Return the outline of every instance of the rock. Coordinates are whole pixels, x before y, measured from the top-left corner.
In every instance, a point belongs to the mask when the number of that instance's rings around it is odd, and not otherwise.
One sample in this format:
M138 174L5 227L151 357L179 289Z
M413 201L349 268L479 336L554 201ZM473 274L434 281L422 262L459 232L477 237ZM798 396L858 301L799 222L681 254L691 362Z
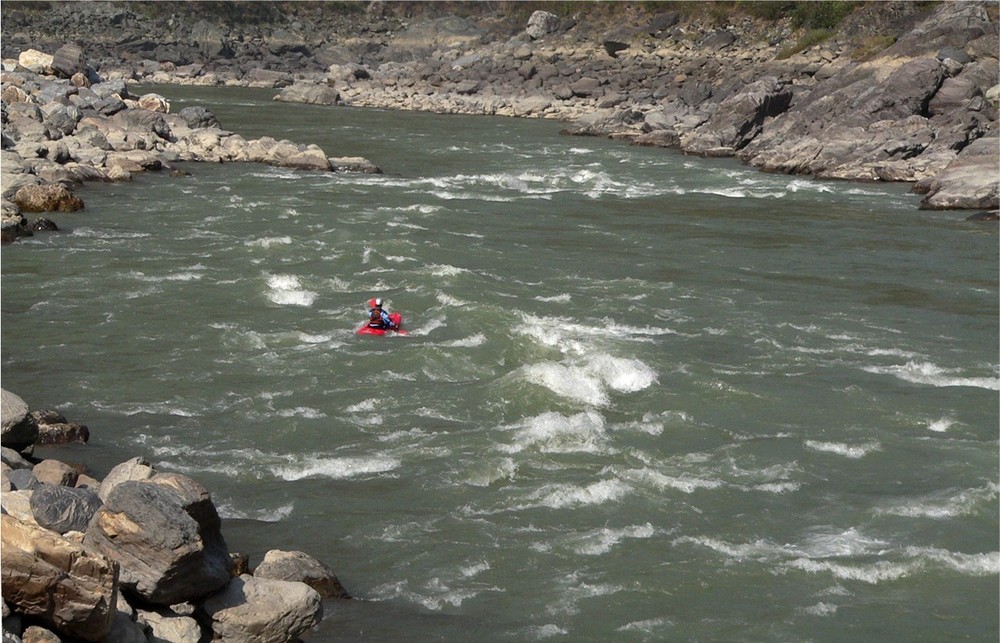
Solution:
M931 180L926 188L927 194L921 202L920 209L975 209L990 210L1000 208L1000 183L997 179L997 169L1000 165L1000 137L995 131L992 135L978 139L960 152L957 158Z
M82 200L70 192L65 186L56 184L47 185L27 185L18 190L14 197L15 203L25 212L74 212L84 209L84 204Z
M0 389L0 415L2 415L2 426L0 426L0 441L4 446L19 452L33 446L38 436L38 426L29 415L29 410L27 405L21 398L5 389Z
M559 28L560 22L559 17L549 12L540 10L536 10L530 15L525 32L531 40L537 40L548 34L555 32Z
M175 642L179 643L196 642L202 639L201 629L194 618L178 615L168 610L150 611L139 609L137 613L136 622L150 631L150 641Z
M247 73L246 78L250 86L254 87L277 88L286 87L293 84L293 79L290 73L279 71L274 71L258 68L254 68Z
M34 518L30 505L30 499L35 490L28 489L26 490L14 490L3 493L0 497L0 506L5 514L10 515L21 521L32 525L36 524Z
M322 621L323 607L320 595L315 590L303 583L257 578L250 576L242 576L232 580L224 590L204 600L202 609L210 620L215 640L254 643L282 643L293 640Z
M42 484L35 476L32 469L17 469L9 471L8 476L9 480L14 490L33 490L37 488Z
M52 70L61 77L69 79L76 74L85 74L87 70L87 64L84 55L83 49L77 44L66 44L59 48L54 54L50 65Z
M81 442L86 443L89 439L89 428L73 423L69 423L63 415L53 410L37 410L30 413L39 428L39 435L37 439L37 444L50 445L68 444L74 442ZM47 219L38 219L32 225L33 231L46 230L58 230L54 223Z
M0 461L13 469L26 469L30 470L33 466L33 464L24 458L18 451L8 447L4 446L0 448Z
M78 471L69 465L60 461L52 459L45 459L34 466L32 471L35 476L41 483L53 485L70 486L74 486L79 475Z
M1000 221L1000 211L996 210L990 211L979 212L968 216L965 220L968 221Z
M116 611L117 581L117 566L108 559L69 541L46 529L25 523L9 515L1 515L0 520L0 537L3 547L2 586L3 599L21 613L39 621L61 634L87 641L103 641L110 631Z
M336 105L340 103L341 99L339 91L325 84L310 82L297 82L292 85L284 88L273 100L287 102L324 105Z
M170 113L170 105L166 98L159 94L153 93L149 93L139 97L138 102L138 108L154 112L165 113Z
M35 489L30 499L31 510L37 524L60 534L72 531L85 531L89 522L102 504L96 492L86 489L72 488L48 484L44 484Z
M360 157L328 157L329 165L332 171L340 173L347 172L352 172L372 174L381 174L382 170L376 165L367 159Z
M229 581L229 562L227 548L221 533L221 521L207 491L192 479L176 474L158 474L147 481L126 480L115 485L105 497L105 503L90 523L84 541L87 548L121 564L120 582L123 591L155 604L167 605L200 598L219 589Z
M37 232L56 231L60 230L54 222L47 218L37 218L30 224L30 228L33 233ZM39 438L39 443L44 444L46 443L44 437L40 435ZM86 442L86 438L82 441Z
M330 161L326 156L322 149L314 145L310 145L306 149L286 157L279 163L280 166L285 167L304 170L327 171L331 169Z
M351 598L339 581L334 573L327 565L300 551L291 551L271 550L266 553L262 562L253 573L254 578L261 578L287 581L302 582L313 588L324 598L347 599Z
M218 120L212 112L201 106L189 106L180 110L179 115L191 129L202 128L215 128L221 126Z
M741 92L722 101L715 113L704 125L681 138L682 147L686 152L714 156L730 156L748 144L762 129L765 119L777 116L788 108L792 95L776 77L768 77L749 85Z
M18 57L18 65L38 74L44 74L50 71L53 59L52 55L33 49L29 49L20 53Z

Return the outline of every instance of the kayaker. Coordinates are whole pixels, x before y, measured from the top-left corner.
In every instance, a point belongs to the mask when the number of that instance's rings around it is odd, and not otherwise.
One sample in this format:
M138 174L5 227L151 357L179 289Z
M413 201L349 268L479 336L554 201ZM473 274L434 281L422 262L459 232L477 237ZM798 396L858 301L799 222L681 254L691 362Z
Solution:
M397 329L396 325L391 319L388 314L383 308L383 302L381 298L369 299L369 327L377 329Z

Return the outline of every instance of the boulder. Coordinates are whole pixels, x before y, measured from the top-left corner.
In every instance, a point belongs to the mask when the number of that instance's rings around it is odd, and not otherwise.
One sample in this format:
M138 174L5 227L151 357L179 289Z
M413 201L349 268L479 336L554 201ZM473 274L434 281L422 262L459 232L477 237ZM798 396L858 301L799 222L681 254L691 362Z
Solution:
M997 169L1000 165L1000 138L995 131L992 135L978 139L961 151L955 160L929 181L923 188L927 193L920 205L921 209L954 209L958 208L990 210L1000 208L1000 183L997 179ZM917 190L922 187L918 183Z
M0 441L4 446L18 452L23 451L35 444L38 436L38 426L29 415L28 405L18 396L4 389L0 389L0 416L2 416L2 425L0 425Z
M340 173L351 172L371 174L381 174L383 170L367 159L360 157L330 157L328 160L331 171Z
M216 128L221 125L215 115L207 109L201 106L189 106L180 110L179 115L185 122L187 126L193 129L200 128Z
M103 479L99 494L102 502L106 502L109 494L119 484L126 481L141 481L148 480L154 476L156 472L146 459L137 456L115 466Z
M221 521L207 491L195 481L178 474L158 474L146 481L129 480L116 484L105 498L105 504L97 513L87 529L84 542L88 549L102 554L121 564L121 586L123 591L154 604L167 605L200 598L223 587L229 580L229 560L227 548L221 533Z
M0 505L4 513L12 516L23 522L30 524L36 524L30 504L30 499L34 492L32 489L17 489L3 493L0 497ZM11 475L17 471L10 471Z
M188 616L179 615L167 610L150 611L139 609L137 613L136 620L139 625L149 630L150 634L149 641L178 642L176 643L196 642L202 639L202 632L196 620Z
M14 197L15 203L25 212L74 212L84 209L84 204L82 200L70 192L65 186L57 184L48 184L46 185L27 185L19 189Z
M531 40L536 40L548 34L555 32L559 28L560 20L558 16L552 13L541 10L536 10L530 16L526 27L525 32Z
M34 49L29 49L20 53L18 57L18 65L27 69L37 74L44 74L51 70L51 66L53 61L53 56Z
M102 504L96 492L90 490L47 484L42 484L35 490L30 499L31 510L37 524L60 534L64 534L70 531L85 531L89 522Z
M339 91L323 83L307 82L303 81L284 88L273 100L277 101L324 105L336 105L340 103L341 99Z
M86 79L87 64L82 47L76 44L70 44L62 45L54 54L50 65L52 70L60 77L68 79L77 74L82 74Z
M225 589L205 600L202 607L210 621L215 640L227 642L266 643L283 643L294 640L302 634L319 624L322 619L323 607L320 594L304 583L258 578L245 575L233 579Z
M327 598L349 599L351 597L343 587L332 570L324 563L300 551L292 551L270 550L265 555L263 560L253 573L254 578L280 580L305 583L317 591L322 597Z
M86 641L103 641L107 637L117 611L118 568L115 563L64 538L49 530L23 522L9 515L1 515L0 520L0 539L3 545L2 586L3 599L19 612L39 621L63 635Z
M170 113L170 108L169 101L160 94L152 93L148 93L138 97L137 106L141 109L161 113Z
M26 490L34 490L43 484L35 477L33 469L13 469L8 474L8 478L13 489L21 491Z
M33 467L32 471L35 477L42 483L51 485L74 486L80 473L73 467L56 459L44 459Z

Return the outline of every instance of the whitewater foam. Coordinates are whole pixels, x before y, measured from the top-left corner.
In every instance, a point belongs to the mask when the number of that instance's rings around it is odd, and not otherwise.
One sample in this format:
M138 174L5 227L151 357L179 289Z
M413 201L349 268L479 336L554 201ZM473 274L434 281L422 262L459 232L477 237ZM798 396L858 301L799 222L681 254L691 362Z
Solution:
M304 289L299 278L292 275L272 274L267 276L267 283L269 290L267 294L268 299L277 305L311 306L317 297L319 293Z
M891 375L908 382L938 387L973 387L994 390L1000 390L1000 377L971 377L961 375L961 370L944 368L929 362L920 362L910 361L905 364L884 367L874 366L865 366L862 370L870 373ZM992 370L997 370L997 366L993 366Z
M306 459L302 462L283 466L276 466L273 471L276 476L285 480L292 481L314 477L325 477L335 479L343 479L359 477L388 472L398 468L401 464L400 459L385 456L351 457L326 457L314 456Z

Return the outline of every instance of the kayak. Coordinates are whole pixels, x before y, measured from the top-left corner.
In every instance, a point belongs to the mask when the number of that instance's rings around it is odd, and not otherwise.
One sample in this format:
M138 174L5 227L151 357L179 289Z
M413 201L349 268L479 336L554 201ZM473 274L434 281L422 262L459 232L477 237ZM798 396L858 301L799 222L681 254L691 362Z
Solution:
M408 333L401 327L402 321L401 313L395 312L389 314L390 319L396 324L397 328L393 329L375 328L369 327L367 323L356 331L358 335L372 335L383 336L390 333L394 333L400 335L405 335Z

